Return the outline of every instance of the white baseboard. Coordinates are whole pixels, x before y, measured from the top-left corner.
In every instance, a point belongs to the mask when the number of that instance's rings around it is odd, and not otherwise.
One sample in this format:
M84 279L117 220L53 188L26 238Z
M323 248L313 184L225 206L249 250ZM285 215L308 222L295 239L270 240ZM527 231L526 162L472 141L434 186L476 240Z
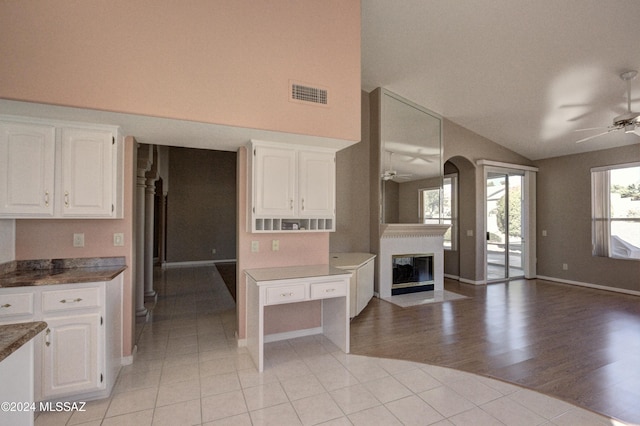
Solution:
M322 327L315 327L317 328L312 328L279 333L275 333L264 336L264 342L266 343L273 342L307 336L318 334L322 334L323 330Z
M484 280L476 281L463 278L459 278L458 281L463 283L475 285L485 285L487 284L486 280Z
M123 356L121 359L121 365L125 366L133 364L135 356L137 353L137 349L138 349L137 345L134 345L132 352L132 354L128 356Z
M213 260L195 261L173 262L167 262L163 264L163 268L175 268L188 267L209 266L214 265L217 263L222 263L235 262L237 259L222 259L220 260Z
M460 280L460 277L456 275L446 274L444 274L444 278L446 278L458 281Z
M570 280L563 279L552 277L537 275L536 279L541 279L551 281L567 284L590 288L632 295L640 296L640 291L630 290L601 285Z

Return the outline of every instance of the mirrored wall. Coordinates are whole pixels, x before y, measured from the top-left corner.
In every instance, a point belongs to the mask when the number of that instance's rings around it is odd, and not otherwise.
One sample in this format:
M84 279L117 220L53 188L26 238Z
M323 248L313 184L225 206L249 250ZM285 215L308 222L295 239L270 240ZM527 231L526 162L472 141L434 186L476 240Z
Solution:
M434 214L439 214L438 196L432 197L423 197L424 193L435 193L442 188L443 171L442 150L442 121L440 116L408 100L380 87L373 99L377 99L377 105L372 105L376 110L378 119L374 122L377 127L373 133L378 136L379 155L380 215L380 223L390 224L395 223L428 223L427 219Z

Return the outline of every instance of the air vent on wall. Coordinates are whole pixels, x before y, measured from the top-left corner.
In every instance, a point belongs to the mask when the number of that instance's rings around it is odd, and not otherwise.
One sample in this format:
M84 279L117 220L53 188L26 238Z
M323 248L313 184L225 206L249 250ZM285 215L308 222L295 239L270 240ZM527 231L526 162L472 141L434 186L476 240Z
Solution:
M298 102L309 103L324 106L328 106L328 90L324 88L314 87L294 82L290 82L290 100Z

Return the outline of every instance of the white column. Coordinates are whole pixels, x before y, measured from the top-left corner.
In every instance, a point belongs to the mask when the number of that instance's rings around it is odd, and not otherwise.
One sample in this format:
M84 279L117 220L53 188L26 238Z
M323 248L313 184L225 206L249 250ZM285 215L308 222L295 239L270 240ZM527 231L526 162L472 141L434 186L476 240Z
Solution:
M158 177L158 162L157 147L151 145L152 157L152 163L149 171L145 173L146 181L146 192L144 223L144 286L145 290L144 294L145 298L153 298L157 295L153 287L153 251L154 231L155 183Z
M147 310L144 305L144 295L145 291L144 282L144 238L145 216L145 194L146 172L150 169L152 160L152 153L149 145L143 144L138 144L137 157L136 184L136 197L135 248L135 262L136 316L142 317L147 315Z

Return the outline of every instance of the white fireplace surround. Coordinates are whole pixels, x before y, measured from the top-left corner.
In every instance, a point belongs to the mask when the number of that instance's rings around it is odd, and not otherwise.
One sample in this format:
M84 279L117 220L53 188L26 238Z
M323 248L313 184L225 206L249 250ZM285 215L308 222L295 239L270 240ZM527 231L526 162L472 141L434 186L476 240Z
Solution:
M433 253L434 291L444 291L444 248L443 244L444 234L450 225L426 224L380 224L380 241L378 259L378 268L379 272L378 291L380 299L391 297L391 290L393 278L392 263L392 256L410 253Z

